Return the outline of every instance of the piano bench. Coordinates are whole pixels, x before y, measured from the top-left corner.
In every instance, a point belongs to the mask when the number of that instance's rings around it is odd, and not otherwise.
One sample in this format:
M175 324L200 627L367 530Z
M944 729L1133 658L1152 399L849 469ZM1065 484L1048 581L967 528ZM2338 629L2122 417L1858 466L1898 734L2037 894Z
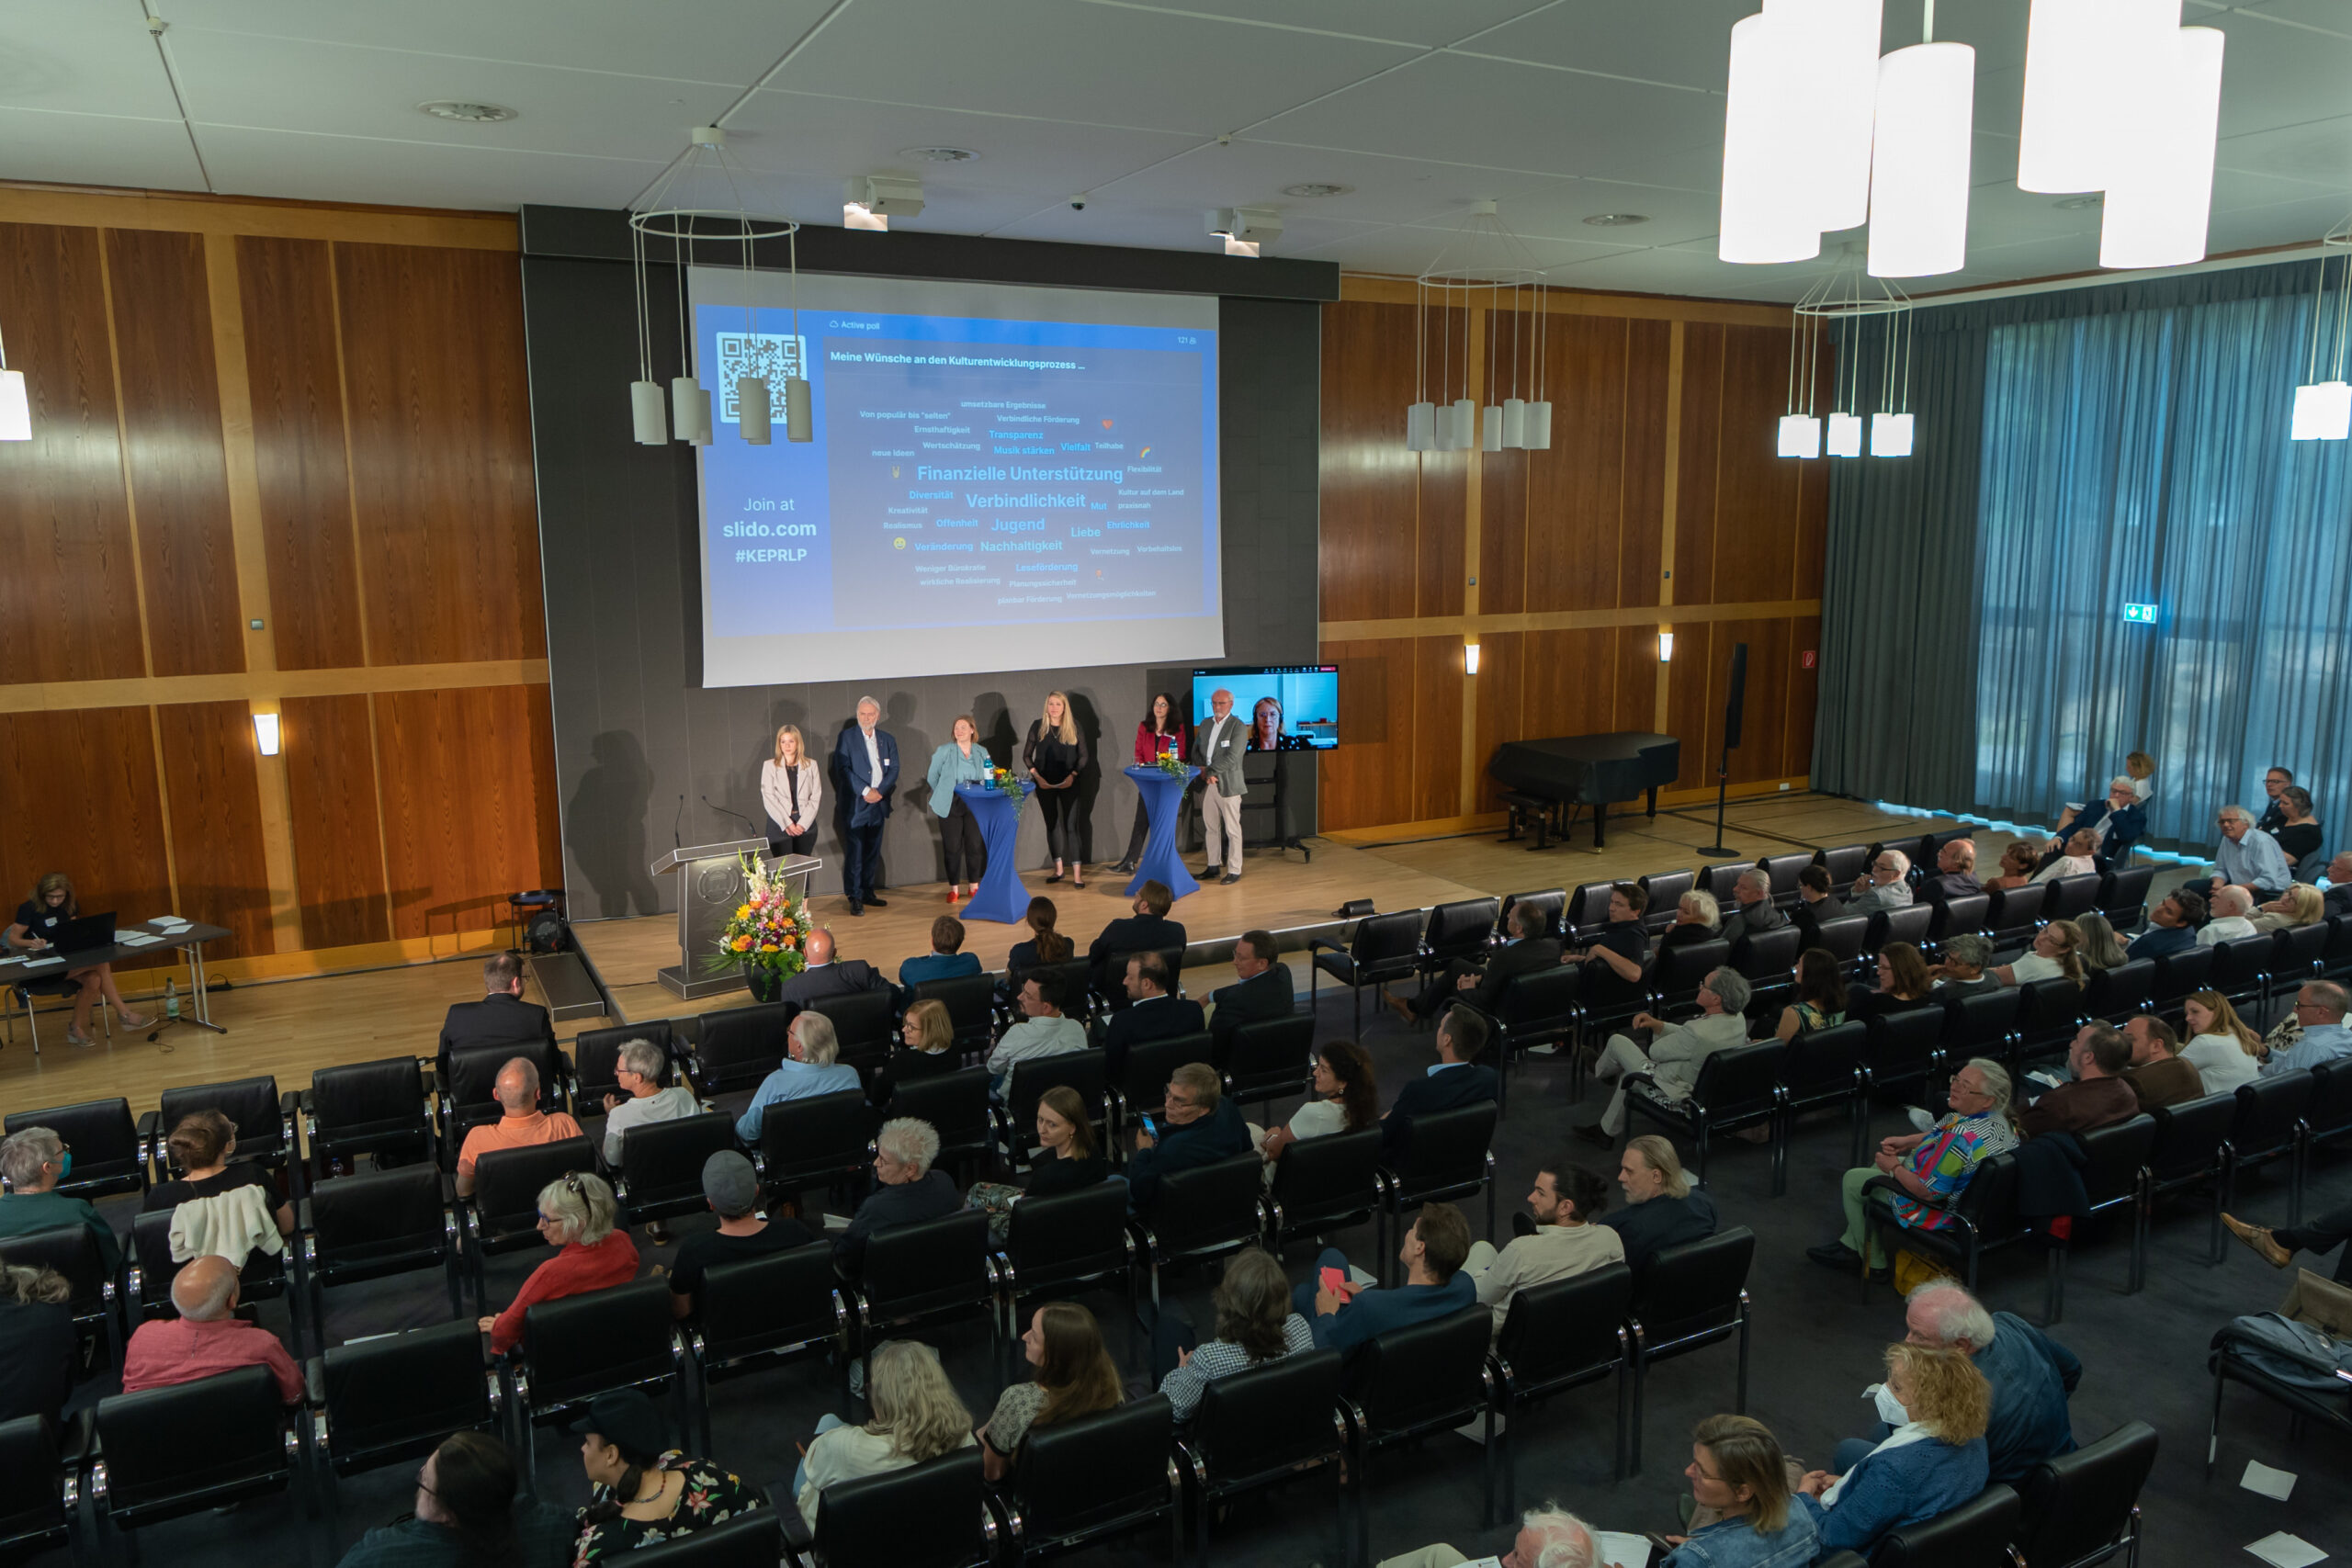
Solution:
M1509 828L1505 841L1517 839L1522 830L1532 826L1536 837L1532 849L1541 850L1546 847L1549 836L1561 831L1556 819L1557 803L1528 794L1505 791L1502 797L1509 812Z

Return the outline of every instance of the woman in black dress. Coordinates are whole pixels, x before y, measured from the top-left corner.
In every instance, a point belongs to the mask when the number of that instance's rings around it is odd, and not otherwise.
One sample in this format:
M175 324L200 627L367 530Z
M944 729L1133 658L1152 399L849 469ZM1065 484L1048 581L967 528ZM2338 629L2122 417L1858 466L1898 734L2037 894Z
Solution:
M1058 882L1069 868L1075 886L1083 888L1083 866L1079 858L1081 847L1076 785L1091 758L1065 694L1057 690L1046 696L1041 718L1031 726L1022 759L1035 788L1054 859L1054 874L1047 881Z

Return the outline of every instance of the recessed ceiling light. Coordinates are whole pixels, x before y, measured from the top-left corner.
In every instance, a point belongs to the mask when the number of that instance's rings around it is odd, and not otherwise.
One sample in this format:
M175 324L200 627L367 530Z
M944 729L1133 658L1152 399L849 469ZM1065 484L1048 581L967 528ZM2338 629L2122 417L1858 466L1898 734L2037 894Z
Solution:
M1329 197L1350 193L1353 187L1340 184L1317 182L1306 182L1282 187L1281 194L1296 198L1312 199Z
M2103 207L2103 194L2094 193L2064 198L2052 204L2058 209L2071 211Z
M453 100L436 100L417 104L418 111L442 119L468 123L492 123L517 118L517 110L503 106Z
M918 146L900 149L898 155L910 160L938 164L956 164L978 160L980 155L976 151L953 146Z
M1633 213L1610 212L1589 216L1582 220L1585 224L1592 226L1608 227L1634 226L1650 221L1650 218L1646 215Z

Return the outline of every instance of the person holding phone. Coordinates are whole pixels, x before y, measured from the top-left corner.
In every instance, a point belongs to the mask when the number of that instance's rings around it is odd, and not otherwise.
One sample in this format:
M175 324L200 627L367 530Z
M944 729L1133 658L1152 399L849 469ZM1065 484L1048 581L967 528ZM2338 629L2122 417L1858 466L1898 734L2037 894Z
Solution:
M1336 1248L1326 1247L1318 1257L1317 1277L1295 1288L1293 1308L1307 1319L1316 1348L1348 1350L1388 1330L1431 1320L1477 1303L1475 1280L1463 1269L1471 1247L1470 1227L1458 1208L1449 1202L1424 1205L1397 1254L1408 1271L1405 1285L1392 1290L1348 1289L1348 1258Z

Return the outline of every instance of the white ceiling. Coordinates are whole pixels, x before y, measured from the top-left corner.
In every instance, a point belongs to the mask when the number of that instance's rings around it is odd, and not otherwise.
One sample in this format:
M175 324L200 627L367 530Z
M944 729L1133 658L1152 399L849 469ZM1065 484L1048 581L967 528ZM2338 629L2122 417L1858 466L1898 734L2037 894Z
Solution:
M1793 299L1827 263L1741 268L1713 258L1727 31L1753 0L0 0L0 178L435 207L511 209L530 202L620 209L640 196L681 150L689 127L720 118L748 175L746 205L812 222L837 222L845 176L919 172L930 204L910 227L1051 241L1205 249L1203 209L1247 204L1278 208L1287 229L1272 254L1335 261L1351 269L1411 274L1438 257L1473 200L1492 199L1558 282L1585 287L1765 299ZM2186 0L2187 19L2229 35L2211 247L2215 254L2313 239L2352 208L2352 0ZM1944 0L1939 31L1978 49L1975 174L1968 268L1915 289L1996 283L2095 268L2098 210L2067 211L2011 184L2028 0ZM518 118L478 127L429 118L415 104L451 98L507 105ZM979 152L966 165L911 165L899 149L940 143ZM1917 38L1916 0L1887 5L1887 48ZM1281 195L1302 181L1352 187L1324 200ZM1594 228L1583 220L1607 211L1647 215L1635 228Z

